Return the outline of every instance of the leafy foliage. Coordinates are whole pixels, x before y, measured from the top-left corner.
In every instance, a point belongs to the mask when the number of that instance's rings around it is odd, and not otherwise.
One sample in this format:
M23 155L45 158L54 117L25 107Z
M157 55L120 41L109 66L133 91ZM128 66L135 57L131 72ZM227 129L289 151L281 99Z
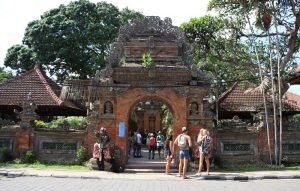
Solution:
M86 149L86 147L85 149L82 145L78 150L76 154L77 161L81 164L82 164L86 161L88 160L88 155Z
M22 160L23 163L32 164L36 162L37 161L37 157L36 153L31 150L28 150L23 157Z
M150 69L153 68L154 65L153 64L152 58L150 53L144 53L142 56L143 65L146 69Z
M237 24L227 19L207 15L199 18L193 18L188 22L182 24L181 27L184 31L188 39L194 46L194 61L202 70L211 72L214 75L216 82L228 85L237 80L244 79L252 79L256 76L255 66L251 60L251 57L248 51L248 46L237 37L235 32L230 27Z
M9 149L7 148L1 148L0 151L0 162L7 162L13 159L13 158Z
M300 123L300 114L297 114L293 116L293 120L295 121L299 121Z
M7 72L3 70L4 69L0 67L0 84L4 83L5 81L12 78L12 73L11 72Z
M116 37L120 26L136 18L140 18L143 16L139 13L126 8L120 11L114 5L104 2L92 3L87 0L79 0L66 5L61 5L57 8L48 11L43 14L39 20L32 21L27 26L23 40L23 45L15 45L9 49L4 64L20 73L27 70L32 69L35 63L39 63L50 72L51 75L56 75L59 82L67 78L72 78L85 79L91 76L95 71L104 67L106 57L109 49L109 45Z
M278 51L280 59L280 65L281 71L285 71L294 67L299 53L300 39L300 25L299 2L292 0L291 1L267 0L262 1L254 0L226 1L211 0L209 4L209 9L213 9L219 13L219 17L234 21L237 25L230 27L236 34L238 38L243 38L245 43L250 44L249 39L254 38L254 43L257 45L263 47L259 49L260 55L264 55L267 59L270 55L275 64L277 60L277 51ZM250 24L254 27L254 35L250 32L248 24L249 24L248 19L250 20ZM278 41L279 47L275 47ZM270 43L269 39L270 36Z
M162 123L163 127L167 127L166 132L166 136L168 136L172 134L173 132L172 123L173 125L173 116L171 112L168 107L164 104L163 104L161 108L161 115Z
M88 123L87 117L80 117L70 116L72 117L68 117L64 118L65 117L59 118L50 122L46 122L39 120L35 120L34 122L36 127L43 128L55 128L62 124L68 124L71 128L78 129L85 127Z

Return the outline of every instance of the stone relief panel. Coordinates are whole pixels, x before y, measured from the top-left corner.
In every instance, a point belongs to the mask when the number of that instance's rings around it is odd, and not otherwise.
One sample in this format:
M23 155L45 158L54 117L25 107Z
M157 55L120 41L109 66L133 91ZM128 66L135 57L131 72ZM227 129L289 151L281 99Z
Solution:
M113 107L113 103L110 101L106 101L104 104L104 114L113 114L114 108Z
M197 102L192 102L189 106L189 115L198 115L199 113L199 106Z
M115 67L119 66L121 61L124 54L124 44L132 38L140 36L150 36L149 45L150 48L154 46L153 41L153 37L158 36L165 41L176 42L181 51L180 55L181 55L185 66L191 66L193 59L192 53L193 54L191 45L188 43L184 33L179 27L172 25L172 21L169 17L162 20L157 16L148 16L141 20L137 20L132 23L125 25L120 28L119 35L117 41L112 44L110 48L110 53L108 57L109 67Z

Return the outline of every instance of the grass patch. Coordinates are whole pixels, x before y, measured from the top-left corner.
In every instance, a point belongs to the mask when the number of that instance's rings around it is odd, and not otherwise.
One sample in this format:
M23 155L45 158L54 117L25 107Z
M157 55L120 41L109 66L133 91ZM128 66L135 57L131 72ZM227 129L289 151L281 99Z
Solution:
M288 166L290 167L285 167L287 171L288 170L300 170L300 166Z
M282 166L277 166L266 164L248 164L246 165L242 165L226 166L219 170L226 171L267 171L284 170L300 170L300 166L290 166L286 167Z
M10 162L6 162L8 163L0 163L0 168L29 168L46 169L61 169L78 170L89 170L89 168L90 167L86 166L71 164L49 164L37 162L32 164L18 164Z

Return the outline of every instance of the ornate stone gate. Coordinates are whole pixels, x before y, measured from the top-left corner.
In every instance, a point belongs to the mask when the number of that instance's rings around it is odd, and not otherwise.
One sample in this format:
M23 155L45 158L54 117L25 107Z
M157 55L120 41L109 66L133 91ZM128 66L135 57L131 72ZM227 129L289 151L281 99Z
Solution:
M180 133L181 127L186 126L191 136L197 136L199 129L205 127L210 129L213 125L213 116L209 110L209 104L207 100L207 95L210 90L211 77L196 68L192 62L192 50L181 29L172 25L171 19L167 18L162 20L158 17L146 17L142 20L136 21L131 24L121 27L118 38L111 46L107 64L105 69L96 73L95 78L89 81L66 81L64 86L65 98L72 98L72 92L81 92L82 100L91 110L89 114L91 121L85 141L86 147L91 149L95 139L95 133L101 126L105 127L115 143L121 149L121 162L126 165L127 157L127 147L128 125L129 116L136 105L140 102L150 100L156 100L162 102L167 105L173 114L173 128L174 136ZM148 52L152 60L150 67L145 67L143 62L142 55Z

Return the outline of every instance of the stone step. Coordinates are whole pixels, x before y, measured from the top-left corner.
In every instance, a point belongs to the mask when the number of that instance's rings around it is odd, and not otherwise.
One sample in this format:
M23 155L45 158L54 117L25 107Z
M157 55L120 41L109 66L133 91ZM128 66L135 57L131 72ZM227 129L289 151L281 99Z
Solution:
M127 173L165 173L165 169L128 169L126 168L124 172ZM170 173L175 173L179 171L176 169L170 169Z
M165 169L165 165L157 165L145 164L147 165L139 164L129 164L124 168L129 169ZM170 169L176 168L176 167L172 165L170 168L172 168Z

